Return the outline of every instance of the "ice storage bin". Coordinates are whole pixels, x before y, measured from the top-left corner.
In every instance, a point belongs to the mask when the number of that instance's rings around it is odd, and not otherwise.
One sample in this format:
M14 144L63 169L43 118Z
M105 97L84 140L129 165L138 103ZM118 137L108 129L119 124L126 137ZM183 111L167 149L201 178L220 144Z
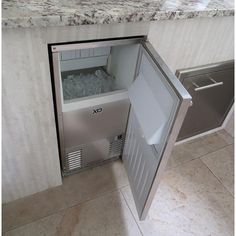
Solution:
M105 71L103 68L95 68L97 69L89 70L74 71L66 72L62 72L62 77L63 97L65 101L95 95L110 92L115 90L114 86L115 86L114 82L115 78L107 73Z
M110 54L110 47L104 47L102 48L74 50L61 52L60 57L60 66L62 83L63 97L65 101L71 100L84 97L110 92L115 90L115 77L107 72L105 67L106 67L109 54Z

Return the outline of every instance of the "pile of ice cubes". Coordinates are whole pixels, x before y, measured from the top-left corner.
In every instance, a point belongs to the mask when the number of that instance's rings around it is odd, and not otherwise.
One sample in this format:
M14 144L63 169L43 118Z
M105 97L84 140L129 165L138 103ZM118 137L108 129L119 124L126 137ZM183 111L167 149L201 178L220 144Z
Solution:
M114 76L109 75L104 71L101 69L99 69L92 73L82 74L84 73L67 75L62 81L63 91L64 100L70 100L72 99L84 97L109 92L114 90L115 80Z

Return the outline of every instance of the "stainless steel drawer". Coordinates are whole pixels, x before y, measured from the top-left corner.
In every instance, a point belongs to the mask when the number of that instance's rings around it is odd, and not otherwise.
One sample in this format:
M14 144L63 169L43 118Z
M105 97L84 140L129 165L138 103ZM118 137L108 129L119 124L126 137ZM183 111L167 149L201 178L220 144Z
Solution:
M230 62L213 64L202 67L197 67L189 69L176 71L179 78L192 97L193 106L189 108L182 127L177 140L181 140L207 131L221 126L227 114L233 103L234 99L234 65L233 61L228 61Z

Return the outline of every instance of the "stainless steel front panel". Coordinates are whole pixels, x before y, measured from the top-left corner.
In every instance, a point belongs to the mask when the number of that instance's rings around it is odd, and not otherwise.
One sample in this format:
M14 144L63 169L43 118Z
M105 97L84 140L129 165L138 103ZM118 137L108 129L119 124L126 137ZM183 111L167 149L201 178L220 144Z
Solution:
M184 86L188 91L191 95L193 99L193 105L188 111L182 127L177 140L180 140L196 135L221 126L227 114L233 103L234 99L234 63L231 61L227 62L214 64L202 67L196 67L191 69L179 71L178 72L179 77Z
M65 149L70 148L107 137L113 137L121 134L125 132L128 115L130 103L128 99L118 101L114 102L109 102L104 104L100 104L94 107L93 106L69 112L62 112L63 119L64 139Z

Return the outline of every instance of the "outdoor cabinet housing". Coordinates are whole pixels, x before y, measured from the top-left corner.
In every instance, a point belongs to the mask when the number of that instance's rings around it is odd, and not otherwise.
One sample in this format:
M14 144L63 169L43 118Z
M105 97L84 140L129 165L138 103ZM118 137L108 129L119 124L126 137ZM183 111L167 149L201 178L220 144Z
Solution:
M126 170L137 209L140 219L144 219L147 213L168 159L191 101L191 97L175 76L169 69L164 62L145 37L133 37L129 38L120 38L113 40L89 41L50 45L53 73L53 84L60 151L60 154L63 176L88 167L100 164L107 160L121 156Z

